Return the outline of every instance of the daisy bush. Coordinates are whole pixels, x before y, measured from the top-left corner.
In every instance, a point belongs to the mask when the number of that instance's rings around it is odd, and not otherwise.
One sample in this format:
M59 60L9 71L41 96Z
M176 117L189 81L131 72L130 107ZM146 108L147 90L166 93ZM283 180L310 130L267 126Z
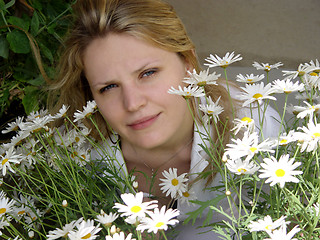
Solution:
M194 71L188 73L183 86L168 89L168 94L178 94L189 103L194 98L198 105L201 124L207 129L207 135L201 137L211 144L202 144L204 159L215 168L207 169L198 176L190 176L186 172L178 176L178 169L172 167L160 174L160 190L174 202L178 200L182 204L187 204L193 210L188 213L184 223L189 223L206 214L203 225L220 235L220 239L320 239L319 210L320 197L319 158L320 124L318 119L319 115L320 65L318 60L300 64L295 71L283 70L283 79L270 79L269 71L284 67L281 62L271 64L254 62L253 67L262 72L258 75L239 73L235 79L239 85L237 97L231 91L232 85L228 79L227 73L229 65L242 59L240 55L233 52L221 57L211 54L206 60L207 69L198 73ZM115 239L119 240L142 239L171 239L172 230L179 222L180 211L159 204L157 200L145 198L144 193L137 191L138 187L132 172L126 174L125 166L117 161L117 153L120 149L116 136L111 137L115 144L109 147L110 141L101 134L101 140L98 141L90 136L91 130L84 122L91 121L95 127L96 103L90 100L87 105L75 112L72 120L67 117L68 106L64 106L54 115L45 110L36 111L25 117L20 117L5 126L3 133L15 133L11 139L0 146L0 229L1 239ZM224 86L228 90L231 108L235 110L240 108L247 109L248 115L239 117L235 111L231 131L231 138L217 158L209 126L220 122L219 115L226 110L220 105L219 95L215 101L206 95L205 85L219 85L221 75L226 79ZM215 191L214 198L205 202L199 201L194 187L199 179L212 175L221 175L221 181L213 188L209 188L205 191ZM268 123L266 115L268 105L277 111L275 118L277 125L272 130L272 137L265 137L264 126ZM227 212L216 204L222 199L226 200L233 211ZM224 220L217 222L210 220L216 214L224 215ZM55 121L62 122L61 126L56 127ZM285 98L284 102L279 103L278 98ZM258 118L253 116L253 112L258 112ZM218 74L219 67L223 74Z
M284 66L281 62L271 64L254 62L252 68L262 72L257 75L239 73L236 78L240 89L237 96L230 92L233 86L228 80L228 65L234 62L239 61L243 58L233 52L221 57L211 54L206 60L208 69L197 75L193 72L186 81L189 85L175 90L171 89L169 93L188 96L187 101L191 98L188 93L199 92L204 85L205 79L201 80L200 77L212 80L212 76L217 76L216 71L209 75L212 68L220 68L224 75L229 93L230 104L234 110L240 107L247 110L248 115L239 118L235 111L231 133L231 138L223 151L222 161L214 157L214 143L202 146L209 157L209 163L218 166L214 171L222 176L221 185L211 190L221 193L216 198L228 199L232 214L221 207L217 207L215 199L205 202L197 201L196 196L188 201L199 206L198 210L189 213L187 222L195 219L209 208L212 215L221 214L225 216L225 220L214 222L207 218L204 224L211 227L213 231L221 235L221 239L320 239L319 208L319 154L320 128L318 114L320 101L319 97L320 66L318 60L300 64L295 71L283 70L283 79L270 79L270 71ZM210 97L206 97L206 106L196 94L192 95L200 102L199 109L203 111L202 124L208 126L207 122L219 123L219 114L224 110L219 104L220 97L214 103ZM192 184L180 181L182 186L180 193L175 186L164 188L168 193L179 194ZM276 116L272 116L277 124L270 125L267 114L269 106L277 112ZM264 129L267 124L272 131L272 137L265 137ZM167 184L170 185L170 177L167 177ZM258 113L254 121L254 112Z

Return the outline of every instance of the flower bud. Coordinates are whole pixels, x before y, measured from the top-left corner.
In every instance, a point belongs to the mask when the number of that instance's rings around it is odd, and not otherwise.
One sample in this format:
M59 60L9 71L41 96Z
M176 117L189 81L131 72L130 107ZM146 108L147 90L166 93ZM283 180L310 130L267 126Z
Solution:
M62 203L62 207L66 208L68 205L68 204L67 200L63 200Z

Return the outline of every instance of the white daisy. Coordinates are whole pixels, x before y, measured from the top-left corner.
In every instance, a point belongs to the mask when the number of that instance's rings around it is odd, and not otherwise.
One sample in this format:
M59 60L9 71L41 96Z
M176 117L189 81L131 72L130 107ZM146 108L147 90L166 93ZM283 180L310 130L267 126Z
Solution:
M163 182L158 185L162 186L161 189L165 194L166 192L166 196L171 195L171 198L177 198L177 197L182 195L183 192L187 191L187 184L185 183L189 180L186 177L187 173L184 173L178 176L176 168L169 168L169 171L163 170L162 175L166 178L162 179L159 179Z
M76 144L74 145L79 146L86 142L86 140L85 136L76 129L73 129L71 130L67 133L68 135L69 140L71 144Z
M111 236L107 236L106 235L105 240L137 240L134 238L132 238L132 234L130 232L127 236L126 238L125 235L123 232L119 232L121 233L116 233Z
M271 156L271 158L265 158L261 164L262 169L258 170L262 173L259 176L259 178L267 178L266 183L270 183L270 186L274 186L277 183L279 183L280 187L283 188L286 182L293 182L298 183L299 179L293 176L302 174L304 172L295 170L294 169L301 165L301 162L293 162L296 160L293 158L289 159L290 155L282 155L278 161L275 157Z
M179 199L181 204L187 203L187 205L193 205L195 204L189 201L196 200L197 198L197 197L194 190L193 191L193 187L192 187L190 188L186 191L181 194L183 195L178 196L178 200Z
M11 214L9 213L13 212L15 202L16 201L7 197L2 197L0 200L0 220L2 217L3 216L7 214Z
M76 222L75 227L78 229L76 230L71 230L68 234L68 238L71 240L75 240L84 239L93 240L100 236L96 234L102 229L100 228L99 227L100 223L96 226L94 226L94 220L83 220L80 222Z
M255 173L259 168L253 161L247 160L242 161L241 159L236 159L238 160L233 160L227 161L226 165L229 170L230 171L238 175L251 175Z
M157 202L158 201L154 200L147 202L143 202L143 192L138 192L135 196L131 193L127 193L121 194L121 197L124 203L125 204L115 203L115 204L114 208L118 208L118 212L122 213L121 216L129 216L133 219L137 218L141 218L145 217L145 214L151 210L157 207Z
M301 147L300 151L302 152L304 151L309 152L317 150L318 146L319 146L320 136L320 124L316 123L315 125L312 121L309 121L307 125L308 126L298 127L298 130L302 130L304 132L295 132L294 137L298 140L298 144L302 146Z
M312 59L309 63L305 63L305 65L307 68L306 72L314 72L319 73L320 71L320 64L317 58L314 62Z
M296 140L295 135L295 131L293 130L291 130L287 133L282 133L279 137L279 139L277 139L276 144L281 146L285 146L291 142L297 141Z
M287 233L287 228L285 224L283 224L280 228L268 233L270 238L266 238L265 240L297 240L297 238L293 238L295 234L299 232L302 229L300 229L297 224L291 231Z
M88 101L86 106L83 107L83 111L77 110L74 114L74 122L80 121L81 120L90 116L97 110L97 106L95 101L94 100L92 101Z
M6 228L4 227L10 226L10 222L8 218L0 218L0 230ZM1 230L0 232L1 234Z
M179 222L177 219L173 219L175 218L180 214L178 209L174 209L176 210L170 209L166 210L166 206L163 206L160 211L158 208L155 208L154 211L147 214L151 217L147 217L141 220L141 223L137 226L137 230L141 231L142 232L146 230L150 233L151 232L155 233L156 234L159 230L163 230L165 231L167 230L169 225L173 226Z
M240 119L236 118L235 118L233 122L234 122L234 128L231 129L232 132L233 130L235 135L243 128L247 131L251 133L253 133L255 129L255 124L254 119L253 119L249 117L244 117Z
M38 111L34 111L30 113L27 117L27 121L32 121L38 118L41 118L49 115L49 113L47 109L42 109Z
M249 74L245 74L247 75L245 76L241 74L238 74L236 77L236 81L249 84L252 84L256 82L260 81L265 78L264 74L260 75Z
M200 87L208 84L211 85L217 85L216 80L222 75L220 74L216 74L216 72L214 72L211 74L209 74L209 69L208 69L204 71L200 71L200 72L198 75L195 69L194 68L192 73L188 71L189 77L185 78L186 80L182 82L184 82L190 84L196 85Z
M277 68L284 65L280 62L273 64L265 63L261 63L261 64L257 62L255 62L251 65L254 67L258 70L263 70L267 72L268 72L272 69L279 69Z
M20 238L20 236L17 236L13 239L12 240L22 240L24 239ZM11 240L12 239L10 238L7 240Z
M46 128L47 124L54 120L53 119L51 115L47 115L43 116L37 117L27 122L21 124L20 126L21 130L26 131L33 133L39 132L40 131L45 128Z
M298 113L297 118L302 118L302 119L306 117L308 114L311 119L313 116L313 114L318 112L320 108L320 104L312 105L310 104L306 101L304 101L304 102L306 106L294 106L294 107L293 111Z
M182 90L181 86L178 86L179 89L176 89L172 87L168 90L169 95L170 94L174 94L183 96L186 99L188 99L192 97L200 97L205 96L205 95L204 91L202 87L200 88L197 86L190 85L187 87L183 87L183 89Z
M16 120L10 123L8 123L8 125L6 129L2 130L2 134L4 134L14 131L18 131L20 127L19 127L20 125L23 121L24 117L20 117L20 116L16 118Z
M21 162L22 156L22 155L16 153L13 146L6 151L4 156L2 155L0 155L1 159L0 169L2 172L2 176L5 176L7 171L7 169L12 172L14 173L15 172L12 167L11 164L18 164Z
M208 63L203 64L209 67L209 68L214 67L220 67L225 68L229 66L231 64L237 61L243 60L241 59L243 58L239 54L235 56L233 51L232 53L227 52L225 56L222 58L216 55L214 57L211 53L209 57L204 60L208 62Z
M308 92L304 92L306 91L302 92L299 92L299 93L295 95L295 99L300 100L311 102L313 102L318 99L319 99L319 97L318 93L316 93L312 95Z
M12 215L14 216L16 221L18 222L21 218L25 216L25 214L26 214L31 210L28 207L23 204L24 205L19 206L15 206L12 211Z
M15 146L19 145L25 141L25 139L29 137L30 136L30 132L29 131L25 131L21 130L22 131L19 131L16 135L12 137L9 143L2 144L2 146L4 149L8 149L14 146Z
M107 227L110 227L115 220L119 217L119 215L115 213L112 213L106 214L102 209L100 214L96 216L96 221L100 222L103 225Z
M74 147L72 150L72 151L68 156L76 163L81 167L86 165L90 160L90 148L80 147Z
M218 105L220 98L220 97L218 98L216 102L213 102L210 96L207 99L207 104L201 104L199 105L199 109L207 115L216 122L219 120L219 114L221 114L224 110L222 109L224 108L219 105ZM206 120L205 122L207 122Z
M257 221L251 221L248 227L250 231L251 232L256 231L260 231L271 232L284 224L286 224L285 220L286 216L282 216L278 219L275 221L273 221L271 217L268 215L264 217L264 218Z
M243 93L239 95L239 99L241 100L245 100L242 106L247 106L252 103L255 102L259 102L257 103L262 104L262 100L266 99L275 100L276 100L276 98L270 95L274 93L274 89L273 89L271 84L270 83L265 86L263 82L259 83L261 84L255 84L249 85L248 83L245 87L241 87L244 91Z
M235 143L234 144L230 143L231 144L227 144L227 147L225 151L225 156L228 156L230 159L235 160L240 159L238 158L246 157L245 161L246 160L250 160L253 156L259 152L275 152L271 149L274 143L268 139L265 140L260 143L259 142L259 137L257 132L255 132L251 133L247 131L243 135L242 139L231 139L231 141Z
M303 80L304 81L306 85L309 89L314 88L320 89L320 77L318 73L312 73L304 75Z
M283 70L282 72L284 77L285 76L286 76L284 80L290 79L288 80L290 80L294 79L299 76L301 77L306 73L308 66L305 65L305 64L301 64L297 67L299 68L295 71L291 71Z
M47 239L48 240L52 240L60 238L67 238L68 234L74 229L77 224L83 220L83 218L79 218L81 219L75 220L63 226L62 229L57 228L54 230L49 231L48 235L46 235Z
M273 88L275 93L284 93L288 94L292 92L303 91L304 89L304 85L302 82L301 84L298 82L293 83L290 79L284 80L279 80L279 79L273 81Z
M61 108L59 109L58 113L57 113L52 117L56 119L61 118L66 116L66 112L67 112L70 106L67 106L63 104Z
M313 212L318 216L320 212L319 209L319 203L315 203L317 204L313 204Z

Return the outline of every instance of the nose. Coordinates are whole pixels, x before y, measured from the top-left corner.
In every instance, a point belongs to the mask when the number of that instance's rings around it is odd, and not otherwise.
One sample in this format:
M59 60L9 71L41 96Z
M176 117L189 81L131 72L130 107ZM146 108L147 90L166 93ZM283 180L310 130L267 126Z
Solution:
M130 112L133 112L138 110L145 105L147 101L145 92L140 87L133 84L132 85L124 87L123 88L123 103L126 110Z

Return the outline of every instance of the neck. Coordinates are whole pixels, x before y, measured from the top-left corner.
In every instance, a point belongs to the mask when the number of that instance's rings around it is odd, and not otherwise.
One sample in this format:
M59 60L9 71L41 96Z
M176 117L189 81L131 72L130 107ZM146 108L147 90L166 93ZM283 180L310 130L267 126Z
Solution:
M152 194L158 200L160 205L168 205L170 198L166 197L164 193L161 191L159 186L161 177L163 179L162 172L171 168L177 168L178 174L187 173L190 169L190 165L192 145L193 138L191 136L188 139L175 147L160 148L154 149L143 149L135 148L125 142L121 144L122 146L122 152L129 172L134 170L134 175L138 184L138 190L141 191Z
M131 145L125 142L122 145L122 150L125 160L127 164L132 164L136 166L141 166L143 165L148 168L155 170L160 170L160 168L166 169L172 167L175 165L179 165L185 163L190 163L190 158L193 138L189 138L189 140L183 141L178 145L174 146L161 147L149 149L138 148Z

